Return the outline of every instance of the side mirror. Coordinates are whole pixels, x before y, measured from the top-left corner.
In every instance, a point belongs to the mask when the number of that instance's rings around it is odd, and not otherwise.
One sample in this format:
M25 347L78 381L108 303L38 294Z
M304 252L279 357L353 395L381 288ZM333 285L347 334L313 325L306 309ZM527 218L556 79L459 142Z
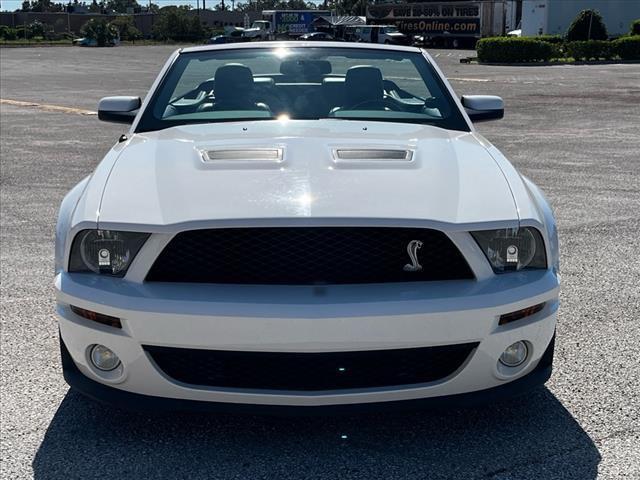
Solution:
M139 97L127 96L114 96L112 97L105 97L100 100L98 108L98 118L103 121L117 123L131 124L135 118L141 105L141 100Z
M504 103L501 97L486 95L465 95L461 97L461 102L465 109L465 110L472 122L479 122L500 119L504 118Z

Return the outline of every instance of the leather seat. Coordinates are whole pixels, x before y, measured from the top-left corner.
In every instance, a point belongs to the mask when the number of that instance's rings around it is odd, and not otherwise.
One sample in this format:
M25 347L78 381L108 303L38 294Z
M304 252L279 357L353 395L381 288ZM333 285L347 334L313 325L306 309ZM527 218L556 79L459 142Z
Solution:
M346 110L352 109L365 110L376 110L385 109L383 79L381 71L377 68L370 66L355 66L347 69L345 80L345 104L339 109Z
M215 74L214 93L215 98L212 107L213 111L236 110L263 110L270 111L269 107L263 103L255 102L255 92L253 75L251 70L246 66L239 64L228 64L218 68Z

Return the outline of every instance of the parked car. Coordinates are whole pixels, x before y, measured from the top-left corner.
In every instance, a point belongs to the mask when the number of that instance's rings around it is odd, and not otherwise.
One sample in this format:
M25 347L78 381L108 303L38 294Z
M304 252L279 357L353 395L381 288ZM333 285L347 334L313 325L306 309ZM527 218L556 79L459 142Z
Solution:
M236 27L227 27L224 34L215 35L208 40L207 44L219 44L232 43L246 41L243 35L245 30L244 28Z
M376 408L503 400L544 383L551 375L559 288L558 234L550 206L537 186L517 172L500 151L477 132L473 123L502 118L504 105L500 97L465 95L459 99L431 57L419 48L362 44L265 42L181 48L170 57L144 101L135 96L102 98L98 107L99 119L131 125L93 172L70 191L61 204L56 230L55 284L64 377L74 389L100 401L125 408L154 410L254 408L263 411Z
M399 31L395 25L358 25L346 27L345 37L350 41L373 43L400 45L406 45L410 43L411 39Z
M91 47L98 47L98 43L97 40L85 37L73 39L72 44L76 46ZM117 38L107 42L105 46L110 47L116 46L120 44L120 40L121 39Z
M80 38L77 38L72 40L72 44L78 46L86 46L95 47L97 46L97 42L95 39L91 39L84 37Z
M306 34L300 36L298 40L311 41L333 41L336 39L331 35L324 32L314 32Z

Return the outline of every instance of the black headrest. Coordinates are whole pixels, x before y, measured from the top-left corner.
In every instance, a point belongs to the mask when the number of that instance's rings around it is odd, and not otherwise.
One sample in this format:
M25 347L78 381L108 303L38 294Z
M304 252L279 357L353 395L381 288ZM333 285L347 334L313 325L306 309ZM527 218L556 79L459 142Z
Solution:
M245 94L251 91L253 87L253 75L251 70L246 66L239 64L228 64L218 68L215 74L215 94L217 98L222 97L241 94Z
M323 60L316 60L292 59L282 61L280 65L280 73L284 75L305 78L316 78L331 73L331 65L329 61Z
M363 102L377 101L382 100L384 96L383 79L380 69L370 66L355 66L348 69L346 73L345 83L347 103L351 105L356 105Z

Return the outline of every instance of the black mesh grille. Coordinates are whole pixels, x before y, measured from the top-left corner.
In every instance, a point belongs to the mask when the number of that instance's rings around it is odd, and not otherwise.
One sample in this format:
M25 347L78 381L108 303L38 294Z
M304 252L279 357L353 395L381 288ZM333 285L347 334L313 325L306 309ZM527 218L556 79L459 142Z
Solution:
M228 387L250 389L293 390L327 390L406 385L432 382L446 377L457 371L479 343L468 343L456 345L420 348L351 352L309 353L245 352L191 349L151 346L144 347L161 370L171 378L187 384L214 387Z
M458 249L443 232L429 229L373 227L295 227L291 228L230 228L186 231L176 235L159 256L147 276L146 281L245 284L280 284L301 285L373 283L463 279L473 278L472 272ZM403 267L411 262L406 248L413 239L423 243L417 254L422 271L405 272Z

